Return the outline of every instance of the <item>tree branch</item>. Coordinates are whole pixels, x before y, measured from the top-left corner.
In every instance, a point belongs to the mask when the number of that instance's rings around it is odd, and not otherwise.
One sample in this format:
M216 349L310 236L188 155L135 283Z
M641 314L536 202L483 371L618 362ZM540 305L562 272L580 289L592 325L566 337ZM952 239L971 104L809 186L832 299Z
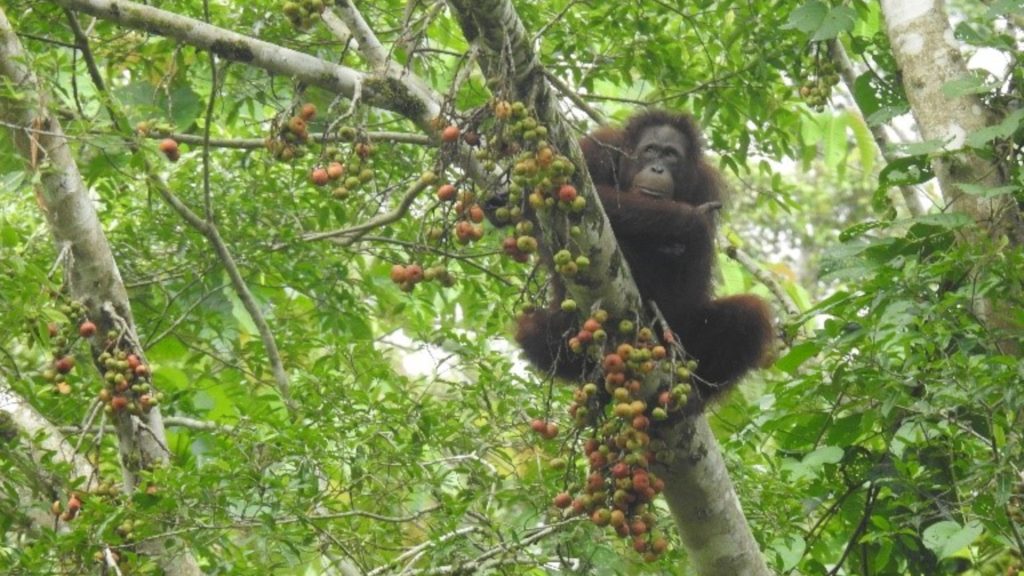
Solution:
M834 39L828 42L829 52L838 72L850 94L854 94L854 87L857 76L853 64L849 59L841 42ZM889 138L884 129L881 125L867 124L879 153L888 163L896 159L892 151ZM914 216L923 215L926 210L914 188L909 186L900 186L899 190L909 213Z
M398 206L386 213L377 216L360 224L339 230L324 232L305 234L299 239L302 241L314 241L329 239L340 246L348 246L353 244L370 231L388 225L404 217L412 203L429 184L427 180L421 178L416 180L404 193Z
M371 131L364 134L369 141L385 141L426 146L433 145L434 141L426 135L389 131ZM209 144L210 148L217 148L251 150L265 148L267 141L263 138L209 138ZM169 137L180 143L195 145L203 145L205 136L201 135L182 133L166 133L154 132L146 135L148 139L158 140ZM309 138L312 142L335 143L343 140L337 135L328 136L322 133L310 133Z
M439 106L429 91L393 76L387 76L390 81L322 60L313 56L220 28L203 22L149 6L124 0L51 0L57 4L66 8L81 11L128 28L159 34L212 52L225 59L239 62L298 80L350 98L361 93L363 101L369 105L401 114L425 128L430 119L438 114Z
M155 170L147 160L146 171L149 175L149 181L169 205L191 226L202 234L209 241L228 274L237 295L253 321L259 333L274 376L278 391L287 407L294 413L295 407L291 399L289 379L285 369L273 334L238 268L236 263L214 223L201 218L182 202L156 174Z

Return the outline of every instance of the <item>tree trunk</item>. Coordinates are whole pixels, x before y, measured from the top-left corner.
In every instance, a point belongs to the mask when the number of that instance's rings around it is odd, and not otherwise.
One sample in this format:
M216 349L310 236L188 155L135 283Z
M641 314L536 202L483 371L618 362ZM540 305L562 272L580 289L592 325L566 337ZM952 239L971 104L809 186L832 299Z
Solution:
M67 251L65 265L71 297L82 302L100 327L101 335L117 320L128 333L134 337L135 329L127 293L93 205L58 120L48 109L50 99L26 63L28 59L4 13L0 10L0 76L30 96L16 101L0 101L0 117L7 123L22 127L13 137L31 170L39 171L40 183L36 189L38 203L46 218L59 253ZM143 416L137 417L122 413L114 418L117 430L125 480L124 489L130 492L136 488L138 469L168 462L167 444L160 410L155 407ZM154 541L143 551L154 555L167 574L187 576L200 573L197 565L190 552L169 553L160 541Z
M904 89L923 138L942 142L948 153L934 161L934 171L948 209L968 215L977 224L980 231L998 243L1003 237L1013 246L1024 244L1024 223L1015 199L1010 193L989 197L967 193L963 185L992 189L1007 184L999 165L963 147L968 136L992 124L995 116L974 94L949 95L944 90L950 82L968 77L969 73L959 50L942 0L882 0L882 8L893 53L902 74ZM997 302L979 297L975 303L975 311L987 326L998 331L1019 331L1021 327L1012 321L1015 315ZM1018 356L1022 352L1014 339L1000 337L998 346L1003 353ZM961 234L962 241L971 242L980 239L976 233L968 231Z

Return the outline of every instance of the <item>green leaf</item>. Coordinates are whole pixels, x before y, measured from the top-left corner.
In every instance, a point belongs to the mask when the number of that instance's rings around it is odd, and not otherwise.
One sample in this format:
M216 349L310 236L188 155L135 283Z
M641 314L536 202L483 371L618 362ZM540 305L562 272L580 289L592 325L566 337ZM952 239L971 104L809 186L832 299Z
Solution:
M1012 185L991 187L966 183L961 183L957 186L968 195L984 198L994 198L1015 193L1020 187Z
M719 268L722 279L722 294L736 294L745 291L745 279L743 270L739 263L734 260L723 255L719 256Z
M952 557L975 541L985 530L979 521L971 521L962 527L956 521L940 521L926 528L922 534L922 541L927 548L931 550L941 559Z
M842 179L843 175L844 162L848 151L846 132L846 125L847 119L845 115L829 115L826 126L826 136L824 142L824 159L826 166L837 171L837 175Z
M865 72L857 77L854 82L852 95L860 110L866 117L876 113L882 106L881 100L878 96L878 92L875 82L876 77L874 73L870 72Z
M966 141L966 145L976 148L980 148L984 146L989 142L996 139L1007 139L1012 137L1015 132L1019 129L1024 121L1024 109L1018 109L1004 118L1002 121L995 125L984 128L968 135Z
M1024 3L1019 0L997 0L991 3L986 14L987 18L1005 15L1024 15Z
M816 30L811 39L813 41L831 40L839 36L839 34L852 30L856 19L856 13L852 8L845 6L838 6L831 9L826 16L820 27Z
M839 239L843 242L848 242L857 238L872 230L886 226L886 223L875 220L871 220L856 224L845 229L840 234Z
M821 41L835 38L841 33L852 30L856 19L856 13L853 9L843 6L830 9L824 4L816 0L811 1L792 11L787 21L781 28L786 29L795 29L811 36L811 41Z
M806 549L806 542L801 536L789 536L784 539L777 539L772 542L771 547L782 561L782 570L787 571L797 566Z
M947 229L956 229L971 224L972 220L968 215L958 212L951 212L947 213L926 214L912 218L910 221L916 224L920 224Z
M862 176L862 181L867 180L874 172L874 167L878 146L875 141L873 136L863 119L852 111L847 111L848 120L848 124L852 131L860 158L860 165L858 168Z
M812 468L818 468L825 464L834 464L841 461L844 453L843 449L836 446L823 446L806 455L802 460L805 465Z
M992 90L992 86L987 85L982 77L975 75L958 78L947 82L941 88L942 94L951 99L967 95L987 93Z
M904 186L918 184L929 180L934 176L930 158L924 155L916 155L898 159L887 164L879 174L879 189L897 186Z
M813 341L811 342L804 342L791 347L787 354L775 362L774 366L778 369L793 375L799 367L809 359L814 357L820 350L820 345Z
M257 328L244 304L233 289L226 283L222 293L232 304L231 314L240 327L240 330L249 335L255 335L259 333ZM253 294L253 299L257 301L257 296Z
M823 3L817 0L812 0L802 6L792 11L787 21L782 27L784 29L796 29L807 34L815 32L823 23L828 13L828 7Z

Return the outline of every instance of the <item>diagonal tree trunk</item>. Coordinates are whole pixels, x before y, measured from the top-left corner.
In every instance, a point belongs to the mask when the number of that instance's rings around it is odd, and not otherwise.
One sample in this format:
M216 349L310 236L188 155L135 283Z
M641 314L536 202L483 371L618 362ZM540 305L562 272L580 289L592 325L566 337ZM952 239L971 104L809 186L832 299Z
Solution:
M4 13L0 10L0 76L26 96L17 100L0 100L0 117L7 123L22 127L13 136L30 169L39 173L39 184L36 189L38 203L46 218L59 253L67 249L66 266L71 297L86 305L90 316L99 325L101 334L114 327L116 322L134 338L135 328L126 290L98 218L59 121L49 108L50 98L27 64L29 60ZM161 412L155 407L139 418L122 412L114 417L117 430L124 474L124 489L130 492L137 487L139 470L168 462L169 457ZM162 542L154 541L144 552L155 555L166 574L179 575L200 574L191 552L172 552L165 550ZM142 349L134 350L142 358Z
M768 575L769 571L743 513L716 440L703 414L682 421L664 436L678 443L674 448L679 457L659 471L666 480L665 497L690 557L693 570L703 576ZM515 97L526 102L551 129L551 139L559 149L566 150L577 165L583 165L578 146L565 126L555 100L520 20L510 0L449 0L468 39L481 45L485 52L481 62L486 76L505 82L513 88ZM615 291L626 296L601 301L602 306L613 311L638 310L639 294L628 272L602 282L603 288L618 282L625 283ZM592 236L598 239L613 237L599 202L589 202L588 207L601 213L587 219L601 224ZM577 300L588 304L594 300L594 294L585 287L569 285L569 290ZM550 240L558 230L544 229L543 234ZM589 197L596 197L588 181Z

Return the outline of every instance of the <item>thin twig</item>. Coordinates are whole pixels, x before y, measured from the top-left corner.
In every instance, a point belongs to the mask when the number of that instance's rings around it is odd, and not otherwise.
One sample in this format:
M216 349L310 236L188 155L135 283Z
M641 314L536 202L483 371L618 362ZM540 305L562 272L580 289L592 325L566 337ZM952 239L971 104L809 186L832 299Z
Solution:
M377 131L364 133L369 140L432 146L437 144L427 135L392 131ZM266 148L266 138L209 138L209 145L212 148L243 149L249 150ZM171 138L178 142L193 145L203 145L205 136L193 134L152 132L145 136L150 139L156 139ZM343 140L336 134L322 133L311 133L309 137L311 141L316 141L326 143L335 143Z
M733 246L725 236L720 234L718 240L719 244L727 246L725 252L732 259L740 264L768 289L782 305L789 316L797 316L801 313L797 305L789 296L777 280L748 254L740 248Z
M167 184L155 175L155 170L146 159L146 172L150 174L149 181L172 208L179 213L186 222L206 237L213 247L228 274L236 293L249 314L261 337L277 385L278 391L289 410L294 413L295 407L291 399L289 379L283 365L276 341L265 318L256 303L229 250L221 237L217 228L212 222L204 221L176 197Z
M842 554L835 564L833 569L828 572L826 576L834 576L839 573L847 557L867 527L879 488L879 487L873 484L869 488L866 497L865 506L859 523L847 543Z
M214 219L210 185L210 150L209 143L212 120L218 86L218 80L216 56L212 51L208 53L210 64L211 83L204 124L202 154L204 207L206 220L212 223ZM209 11L208 0L204 0L204 17L209 22Z
M545 68L544 71L545 77L551 85L555 87L561 94L573 102L573 104L585 113L596 123L602 125L607 121L603 114L591 106L580 96L578 92L570 87L560 78Z
M375 576L382 573L392 566L406 561L410 559L414 560L420 556L428 549L452 539L462 537L480 530L478 526L468 526L454 530L435 539L429 540L413 547L386 564L379 567L369 572L366 576Z
M301 241L312 241L328 239L342 246L348 246L354 243L371 230L385 226L394 222L405 216L416 197L429 185L424 179L417 179L406 191L397 207L391 211L373 218L363 223L345 229L302 235Z

